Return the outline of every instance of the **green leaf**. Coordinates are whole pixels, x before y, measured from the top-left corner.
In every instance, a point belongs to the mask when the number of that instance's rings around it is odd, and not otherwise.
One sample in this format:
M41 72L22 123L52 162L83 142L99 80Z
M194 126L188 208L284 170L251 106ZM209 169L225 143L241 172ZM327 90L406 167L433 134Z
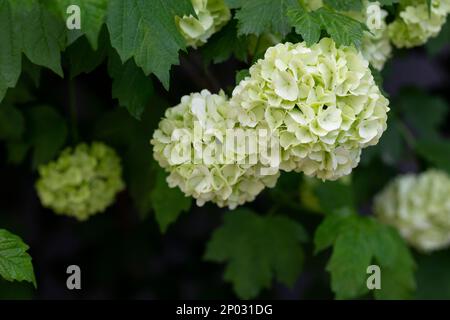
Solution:
M63 117L51 107L47 106L38 106L29 109L26 111L27 137L27 141L33 149L32 166L33 168L37 168L40 164L46 163L53 159L64 145L67 137L67 126Z
M20 27L15 18L14 13L9 1L5 0L0 0L0 38L2 42L0 46L0 103L3 98L7 89L15 86L19 78L21 71L21 48L20 39L18 35L20 31Z
M428 40L426 44L426 48L429 54L433 56L437 55L443 49L445 45L449 43L450 35L450 20L446 20L448 21L446 22L437 36Z
M387 6L392 5L398 3L399 3L400 0L378 0L379 3L383 6Z
M20 34L22 41L22 50L29 60L35 64L47 67L62 77L63 73L61 65L60 52L65 48L65 40L66 30L63 21L56 16L53 12L49 10L42 4L33 0L31 8L23 7L20 0L16 6L17 17L16 18L21 27Z
M367 277L366 270L371 263L372 257L367 239L366 232L362 226L354 225L353 228L346 227L337 237L334 243L333 252L326 269L331 273L331 287L337 299L345 299L357 297L363 295L368 291L365 281Z
M249 69L242 69L244 70L239 70L236 74L235 78L236 84L240 84L238 83L247 77L251 75L250 74Z
M247 60L247 51L248 47L247 42L247 37L239 36L237 34L237 25L236 20L232 20L220 31L212 36L205 45L201 48L201 52L206 64L209 64L211 61L216 64L226 61L232 56L236 57L238 60L245 61Z
M411 254L407 246L396 230L371 218L348 214L339 216L333 215L327 216L317 230L315 236L316 251L319 252L332 245L333 252L327 266L327 270L331 273L331 286L338 299L349 299L361 296L369 292L366 283L368 276L366 272L368 266L375 264L379 266L381 271L381 289L375 289L374 294L377 299L401 299L410 298L415 288L414 272L415 264Z
M343 45L349 46L353 45L358 48L360 47L362 42L363 32L366 28L366 26L360 22L342 14L335 12L323 7L322 7L312 13L318 16L318 18L321 22L322 26L336 43L338 46Z
M329 6L339 11L358 11L362 10L362 1L360 0L324 0L324 4Z
M26 143L21 141L17 142L16 141L12 141L7 143L6 148L7 146L8 159L8 163L12 164L17 165L21 164L24 161L28 151L29 151L30 146Z
M296 33L300 34L305 41L308 46L318 42L320 38L321 30L321 22L315 14L308 12L299 6L297 6L288 10L287 15L291 24L295 29Z
M421 91L413 90L405 90L401 92L400 96L396 102L394 107L401 110L403 117L406 121L421 138L433 139L439 137L439 133L438 131L440 127L444 122L448 113L449 107L445 100L438 96L433 96Z
M152 209L151 192L155 184L156 175L152 149L149 144L149 140L158 124L159 120L163 115L164 111L167 106L167 102L154 95L152 104L159 107L149 110L145 110L140 121L128 115L126 110L121 108L116 108L112 111L107 113L96 123L94 135L95 139L105 142L119 150L123 162L124 170L124 177L126 181L127 187L134 204L141 218L145 219L149 214Z
M424 139L420 140L416 143L416 152L420 155L435 167L447 171L450 175L450 142L443 140L428 140Z
M344 225L345 219L345 215L339 214L331 214L325 219L323 221L316 230L314 239L315 251L316 254L321 251L333 245L337 238L340 232L340 228Z
M102 64L106 56L108 49L106 41L110 41L108 39L104 39L100 40L100 45L97 50L93 50L86 37L82 37L68 47L66 51L69 62L69 68L70 76L72 79L79 75L83 73L89 73L96 69L100 65Z
M160 227L161 233L166 233L168 226L178 219L179 215L184 211L188 211L191 206L191 198L186 196L177 188L170 188L166 180L167 174L161 169L159 169L156 178L156 183L151 193L151 199L153 208L155 212L156 219Z
M77 30L68 30L68 33L78 32L81 35L86 35L87 39L95 52L98 48L98 40L100 32L105 21L107 7L108 5L108 0L58 0L58 4L62 13L63 17L67 18L69 16L67 13L67 8L71 5L76 5L80 7L81 25L81 33ZM71 37L76 38L76 37L69 35L69 39Z
M32 283L36 288L36 282L30 255L26 252L29 248L19 237L3 229L0 229L0 274L6 281L26 281Z
M342 181L326 181L328 182L323 182L317 185L315 192L319 200L320 206L326 214L330 214L338 212L345 210L355 211L355 204L352 191L351 185Z
M381 290L376 290L374 293L376 299L388 300L399 299L411 299L416 288L415 279L415 273L416 265L408 248L396 230L390 227L383 225L378 225L376 235L372 236L373 243L372 243L375 260L383 266L381 270L382 283Z
M386 131L383 134L378 145L375 147L379 155L385 164L393 166L397 165L402 158L405 150L405 143L402 136L401 127L402 124L399 121L394 115L390 115L388 119L388 123Z
M109 60L108 71L113 80L112 89L112 96L119 100L119 105L127 108L130 114L137 119L140 119L144 110L149 104L154 92L152 80L142 72L144 71L137 67L133 60L129 60L123 65L118 55L114 53Z
M286 18L286 12L288 8L297 4L296 0L279 0L275 1L271 0L247 0L239 2L239 8L235 16L238 21L238 28L240 36L250 34L260 35L266 32L278 33L284 36L289 32L291 28Z
M24 118L22 112L16 108L9 105L0 106L0 140L18 140L21 138L25 128Z
M175 21L175 16L182 16L185 14L194 14L192 6L189 0L111 0L108 7L107 22L112 44L119 54L123 63L133 57L137 65L143 69L146 75L153 73L160 79L166 89L169 87L169 73L171 65L179 63L178 51L185 48L185 40L178 31Z
M238 8L240 7L243 0L225 0L225 2L230 9Z
M450 272L447 271L450 270L450 250L441 250L443 251L434 252L430 254L418 256L417 287L417 299L422 299L450 300Z
M269 287L274 277L286 285L293 285L300 273L304 255L300 242L304 241L306 237L305 231L298 223L286 217L280 216L260 216L246 209L240 209L225 214L223 226L216 230L208 244L205 256L205 260L217 262L227 262L224 278L232 283L235 291L240 298L248 299L256 297L262 289Z

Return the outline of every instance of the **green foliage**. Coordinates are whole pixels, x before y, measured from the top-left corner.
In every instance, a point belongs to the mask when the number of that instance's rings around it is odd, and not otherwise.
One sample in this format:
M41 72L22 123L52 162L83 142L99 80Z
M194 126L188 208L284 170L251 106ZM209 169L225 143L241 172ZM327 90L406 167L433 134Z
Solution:
M353 194L349 185L344 183L341 181L328 181L330 182L325 182L318 185L315 191L318 199L324 212L328 214L339 212L346 209L354 207L354 199Z
M416 299L427 299L446 300L450 299L450 274L448 271L450 267L450 253L448 249L443 251L437 252L427 255L422 255L418 258L417 265L418 263L417 280L417 292Z
M104 61L108 52L108 46L107 41L109 41L106 30L104 30L97 46L97 49L94 50L86 37L81 37L68 47L66 51L67 58L69 62L69 70L70 78L72 79L83 73L87 74L91 72L101 65Z
M81 30L70 30L68 37L73 40L84 34L88 40L94 51L98 49L98 38L105 20L108 3L108 0L57 0L62 16L66 17L67 9L70 5L76 5L80 7L81 21Z
M446 171L450 173L450 144L448 141L440 140L432 140L434 141L426 140L419 140L416 145L416 149L417 153L425 159L433 166L441 169Z
M17 236L4 229L0 229L0 276L9 281L26 281L31 283L36 287L36 282L30 255L27 252L29 247Z
M363 34L363 32L366 28L365 25L351 18L323 7L313 12L317 15L321 22L322 26L338 45L354 45L358 48L360 47Z
M185 43L183 38L177 29L174 18L176 16L182 16L185 14L194 14L192 6L189 0L111 0L108 7L107 20L107 25L110 33L112 46L116 49L122 61L125 62L131 58L133 58L137 66L141 67L146 75L153 73L158 77L167 89L169 86L169 72L171 65L178 63L178 51L185 48Z
M247 61L248 40L246 36L237 36L237 25L236 20L232 20L220 31L211 37L206 45L202 47L201 52L205 61L205 64L209 64L210 62L219 63L226 61L232 56L233 56L242 61Z
M245 70L241 70L236 73L236 78L235 76L236 81L236 85L237 84L248 76L250 75L249 70L247 69L243 69Z
M289 9L287 13L290 23L309 45L316 43L320 38L321 30L326 31L331 38L339 45L353 45L359 48L362 40L363 32L367 27L363 24L353 19L338 12L322 7L317 10L312 12L308 12L303 8L297 5Z
M304 9L300 7L289 9L287 14L290 22L293 27L294 27L296 32L301 35L304 40L307 44L309 46L319 41L321 32L321 21L318 16L312 13L308 12Z
M166 232L168 226L176 220L183 211L189 211L191 204L191 198L186 196L178 189L169 187L166 181L167 174L161 169L159 169L156 178L156 182L150 196L157 221L162 232Z
M21 71L21 48L20 39L18 36L20 27L16 22L12 6L8 0L0 0L0 37L3 43L0 47L0 102L3 98L7 89L15 86Z
M22 137L25 127L25 120L23 114L16 108L9 105L5 105L0 108L0 140L18 140Z
M36 106L26 111L27 129L28 130L26 140L27 143L33 151L32 162L33 168L37 168L38 165L46 163L53 159L62 148L63 147L67 137L67 127L64 118L52 108L48 106Z
M149 105L153 92L153 85L151 79L145 75L141 69L137 67L133 60L128 60L123 66L117 54L113 53L110 58L108 67L109 73L113 80L112 87L112 96L119 100L119 105L126 107L130 114L136 118L140 119L145 108Z
M358 11L362 9L362 0L324 0L324 4L330 6L336 10L341 11Z
M155 175L154 162L152 154L152 150L149 146L149 140L158 118L158 113L159 108L151 112L144 112L141 122L129 117L123 109L117 109L114 111L104 114L97 124L94 136L97 139L105 142L119 150L123 162L126 185L136 208L142 218L147 217L152 208L151 193L154 186ZM153 101L154 105L158 105L158 101Z
M32 5L28 7L20 4L21 1L17 1L15 9L16 13L16 18L21 24L20 35L15 35L22 39L22 50L29 60L35 64L47 67L62 77L63 75L61 64L60 52L65 48L65 27L61 20L52 12L45 7L45 5L36 1L29 1Z
M306 234L302 227L291 219L281 216L260 216L246 209L239 209L225 215L223 226L215 231L207 246L205 257L207 261L222 262L227 262L224 278L232 283L238 296L245 299L254 298L261 290L270 286L274 277L285 285L291 286L299 276L304 256L300 243L305 240Z
M442 28L441 32L439 33L437 37L432 38L427 42L426 47L427 51L433 56L437 54L443 49L445 45L449 43L450 35L450 22L448 21L447 21Z
M380 2L381 5L383 5L387 6L395 4L400 2L400 0L378 0L376 1Z
M317 253L333 245L333 252L326 268L331 274L331 287L337 299L347 299L359 297L369 292L366 283L367 275L366 270L373 262L381 267L382 288L374 292L376 299L399 299L410 298L415 287L414 276L415 263L406 245L394 229L380 223L373 219L352 214L335 214L326 217L323 223L317 229L314 240Z
M238 21L238 29L240 35L244 35L253 34L260 35L265 32L271 32L285 35L290 31L290 27L286 19L285 13L288 8L296 4L296 0L281 0L277 1L267 0L241 0L234 6L239 8L236 14L236 18Z
M445 118L448 113L449 108L445 100L438 96L432 96L421 91L413 90L404 90L399 98L395 103L395 107L402 113L402 117L406 123L416 130L419 137L431 139L436 138L439 136L438 130L445 120Z

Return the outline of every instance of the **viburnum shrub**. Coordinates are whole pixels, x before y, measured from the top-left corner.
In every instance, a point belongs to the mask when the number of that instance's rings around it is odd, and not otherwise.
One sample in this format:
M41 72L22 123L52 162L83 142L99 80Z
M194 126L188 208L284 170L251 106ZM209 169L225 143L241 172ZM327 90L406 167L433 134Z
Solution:
M89 258L88 267L108 265L112 272L101 273L125 295L133 282L151 284L151 296L166 295L171 285L185 286L187 272L191 281L206 281L192 290L201 297L224 298L231 292L244 299L273 297L326 298L333 294L336 299L371 298L379 299L448 298L450 283L438 270L449 270L450 220L450 145L447 140L448 94L445 65L450 29L450 0L47 0L0 0L0 133L4 206L0 207L0 276L8 281L32 282L40 298L40 282L55 283L56 279L46 280L48 267L40 264L38 278L34 275L31 252L37 265L51 260L53 239L77 237L76 241L64 241L64 255L78 264L69 243L77 243L77 251L92 245L103 253ZM428 79L415 64L437 69L426 89L402 87L402 83ZM211 281L217 271L212 263L198 269L201 257L195 245L205 249L203 260L224 265L223 281ZM171 255L154 263L152 258L166 248L173 251L184 272L173 272ZM160 245L166 232L177 233L168 245ZM6 228L22 233L29 246ZM329 284L324 283L324 271L329 272ZM128 285L117 284L123 274ZM132 252L132 269L126 266ZM407 58L412 52L414 65ZM184 217L172 227L184 211ZM435 283L445 287L437 291Z

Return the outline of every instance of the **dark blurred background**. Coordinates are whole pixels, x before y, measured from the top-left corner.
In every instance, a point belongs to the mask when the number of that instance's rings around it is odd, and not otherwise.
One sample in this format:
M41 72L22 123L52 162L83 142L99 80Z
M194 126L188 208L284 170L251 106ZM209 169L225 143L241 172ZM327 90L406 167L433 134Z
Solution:
M161 234L152 213L144 218L138 214L127 190L118 195L116 203L104 213L93 217L86 222L80 223L73 219L57 215L41 207L34 188L36 173L31 170L29 160L17 167L6 162L5 149L2 143L0 150L0 226L20 236L30 246L38 284L37 291L27 284L0 282L0 298L75 299L103 299L107 298L144 299L220 299L235 298L231 285L222 280L224 265L206 262L202 259L207 241L216 227L220 226L225 210L210 204L200 208L193 203L190 212L182 214L176 223L170 226L166 234ZM420 87L430 93L439 95L450 102L450 47L445 48L432 57L422 48L400 52L389 63L383 73L385 89L393 99L405 87ZM214 92L226 87L228 91L235 85L235 72L248 66L234 60L205 68L198 52L191 51L182 55L181 65L172 67L171 89L166 93L154 78L157 93L166 104L153 103L145 111L158 119L166 106L175 105L183 95L206 88ZM117 107L117 101L111 99L111 82L104 64L90 74L77 77L74 81L81 137L90 138L99 118L106 112ZM332 299L333 295L329 288L329 277L324 268L329 254L313 255L310 243L306 248L307 255L304 270L294 287L290 289L275 283L271 289L263 291L260 298L275 299ZM36 101L57 107L62 114L68 115L68 81L43 70L40 87L32 92ZM421 280L421 272L418 273L419 290L417 296L430 298L439 294L450 295L450 287L440 288L432 287L442 282L444 276L450 284L450 271L438 269L442 265L426 256L418 259L423 271L428 267L427 279ZM80 266L82 274L82 290L69 291L66 287L66 268L73 264ZM321 220L320 216L304 212L295 208L286 208L286 214L295 216L308 230L314 230ZM287 188L295 201L300 202L298 187L301 174L284 174L276 188ZM266 190L250 205L256 212L264 211L279 199L274 190ZM391 169L378 162L379 174L389 179ZM449 251L434 255L432 259L449 259ZM405 161L404 170L414 169L414 165ZM429 274L433 274L435 278L429 278ZM447 124L445 132L450 131Z

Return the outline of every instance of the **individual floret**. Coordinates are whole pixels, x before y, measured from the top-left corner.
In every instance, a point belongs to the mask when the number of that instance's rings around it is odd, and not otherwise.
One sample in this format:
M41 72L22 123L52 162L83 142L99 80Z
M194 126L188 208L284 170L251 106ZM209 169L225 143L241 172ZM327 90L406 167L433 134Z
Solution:
M230 10L225 3L224 0L191 0L194 9L197 16L196 18L192 15L180 17L176 17L177 24L181 33L187 41L188 46L191 46L195 48L206 43L209 38L216 32L222 28L231 18L231 14Z

